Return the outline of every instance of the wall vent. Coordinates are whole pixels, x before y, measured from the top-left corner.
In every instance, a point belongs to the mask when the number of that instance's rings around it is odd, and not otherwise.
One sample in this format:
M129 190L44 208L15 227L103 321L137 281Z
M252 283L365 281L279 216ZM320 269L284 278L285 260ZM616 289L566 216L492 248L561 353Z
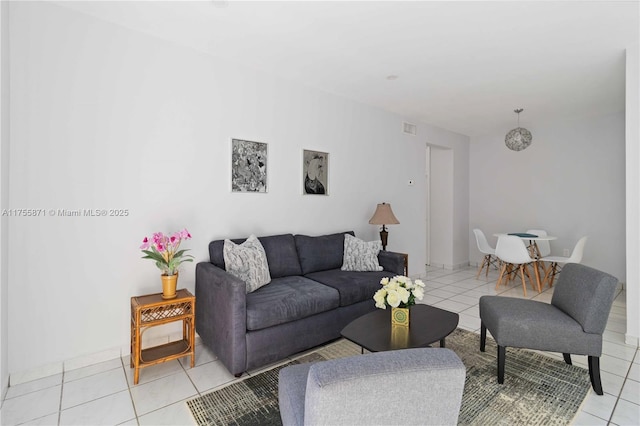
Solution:
M413 136L417 135L417 126L414 124L406 122L403 122L403 133L413 135Z

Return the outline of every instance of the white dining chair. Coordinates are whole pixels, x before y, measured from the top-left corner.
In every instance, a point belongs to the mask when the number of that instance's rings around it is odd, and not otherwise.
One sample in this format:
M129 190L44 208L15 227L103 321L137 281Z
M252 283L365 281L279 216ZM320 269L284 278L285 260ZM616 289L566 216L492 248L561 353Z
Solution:
M485 255L476 275L476 279L478 278L482 270L486 267L486 276L488 277L489 268L492 265L496 266L496 262L497 262L495 249L490 246L482 230L475 228L473 231L475 235L478 249L481 253Z
M582 260L585 245L588 238L589 237L585 236L578 240L574 248L570 257L552 256L543 257L539 260L551 264L545 271L545 275L542 283L548 283L548 287L552 287L556 275L561 272L562 266L569 263L580 263Z
M506 272L512 273L515 266L519 271L522 281L524 295L526 298L526 291L525 274L528 278L533 289L541 292L540 278L537 266L537 260L531 257L529 251L520 237L508 235L501 235L498 240L496 247L496 256L502 263L499 279L495 287L497 291ZM528 270L530 263L533 267L536 279L536 283L534 284Z

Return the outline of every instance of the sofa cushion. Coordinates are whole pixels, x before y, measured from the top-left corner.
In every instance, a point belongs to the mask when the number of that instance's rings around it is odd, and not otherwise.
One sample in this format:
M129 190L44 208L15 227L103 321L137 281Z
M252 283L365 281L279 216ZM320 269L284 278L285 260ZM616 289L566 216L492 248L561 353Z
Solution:
M258 238L262 245L265 251L269 268L271 279L285 276L302 275L295 242L293 234L283 234ZM210 262L219 267L226 270L223 254L223 246L224 240L216 240L209 243ZM231 239L234 243L239 244L245 241L245 239Z
M339 307L339 293L334 289L301 276L292 276L273 279L271 283L246 296L247 330L258 330L304 318Z
M379 265L378 254L382 248L381 240L367 242L345 233L344 238L343 264L340 270L347 271L382 271L383 267Z
M250 293L267 284L271 281L266 255L263 247L255 235L251 235L246 241L241 244L237 244L229 240L224 240L223 254L226 266L228 267L228 273L246 282L246 292Z
M295 235L295 242L302 272L303 275L314 272L339 268L343 265L344 234L354 235L353 231L313 237L304 235Z
M372 305L374 304L373 297L374 293L381 288L380 280L385 277L391 277L395 275L387 271L375 272L365 272L343 271L338 268L333 270L316 272L305 275L306 277L338 290L340 297L340 306L346 306L366 300L371 300Z

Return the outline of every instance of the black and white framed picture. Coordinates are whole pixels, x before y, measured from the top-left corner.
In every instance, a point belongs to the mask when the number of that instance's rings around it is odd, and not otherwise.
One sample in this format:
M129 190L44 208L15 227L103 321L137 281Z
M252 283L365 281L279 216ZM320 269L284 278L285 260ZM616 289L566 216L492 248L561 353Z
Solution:
M303 182L303 194L316 195L329 195L328 179L329 153L304 149L303 152L303 172L302 176Z
M248 192L267 193L267 143L258 142L236 139L232 139L232 164L231 168L232 178L232 192Z

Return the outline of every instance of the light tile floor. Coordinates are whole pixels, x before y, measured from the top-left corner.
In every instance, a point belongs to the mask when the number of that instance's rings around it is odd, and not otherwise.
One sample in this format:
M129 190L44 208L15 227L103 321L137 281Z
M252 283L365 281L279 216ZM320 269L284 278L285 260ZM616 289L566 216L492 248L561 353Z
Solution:
M185 403L189 399L238 380L202 345L196 347L196 367L190 370L188 357L141 370L140 383L134 386L128 356L51 376L10 387L1 408L1 425L30 424L35 425L192 425L194 422ZM603 354L601 361L602 379L605 395L599 396L590 391L574 421L578 425L640 425L640 361L637 348L625 345L624 338L626 319L625 291L619 290L613 305L604 337ZM497 272L491 271L488 278L475 279L475 267L453 271L428 268L425 297L422 302L460 313L459 327L479 333L478 299L481 295L490 294L523 298L521 283L513 283L496 291ZM548 289L540 294L529 289L526 297L550 303L552 290ZM586 367L586 357L574 356L574 363ZM546 354L561 359L561 354Z

